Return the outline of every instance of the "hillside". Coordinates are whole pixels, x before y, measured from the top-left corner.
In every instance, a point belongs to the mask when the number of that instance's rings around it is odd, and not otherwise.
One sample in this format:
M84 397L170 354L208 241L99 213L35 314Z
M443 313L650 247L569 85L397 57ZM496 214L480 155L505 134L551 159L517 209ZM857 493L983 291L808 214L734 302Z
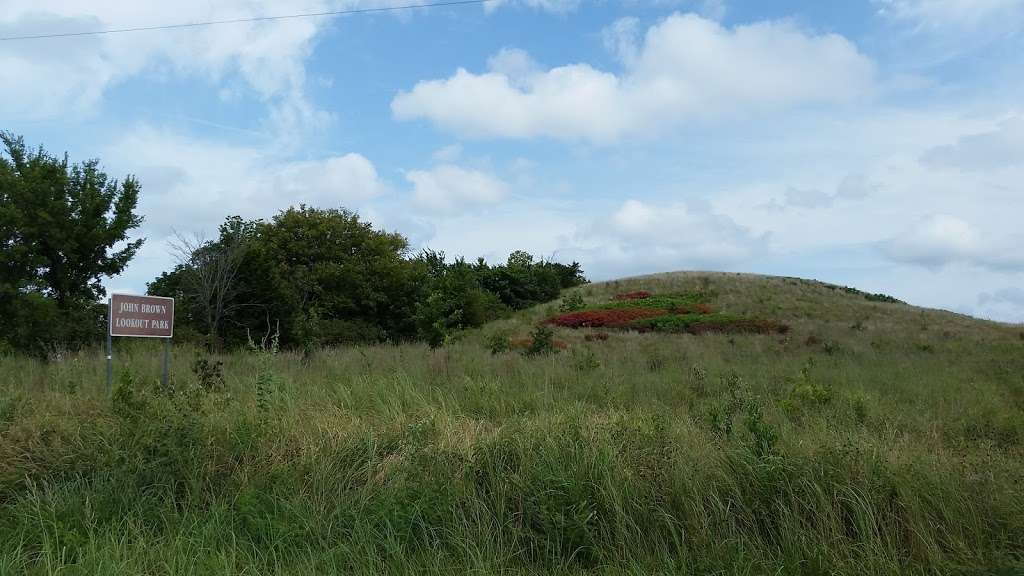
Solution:
M764 333L702 331L677 322L681 333L603 328L554 328L556 353L523 355L538 324L561 313L557 301L471 331L435 351L417 343L323 350L309 356L267 348L203 360L193 348L176 347L172 390L160 390L155 342L118 342L118 382L112 399L104 393L102 356L94 351L47 363L16 357L0 358L0 574L103 573L191 574L578 573L639 574L1015 574L1024 568L1024 328L924 309L808 280L719 273L671 273L576 287L584 309L624 309L616 294L644 291L672 300L673 315L740 319ZM674 308L691 300L695 311Z

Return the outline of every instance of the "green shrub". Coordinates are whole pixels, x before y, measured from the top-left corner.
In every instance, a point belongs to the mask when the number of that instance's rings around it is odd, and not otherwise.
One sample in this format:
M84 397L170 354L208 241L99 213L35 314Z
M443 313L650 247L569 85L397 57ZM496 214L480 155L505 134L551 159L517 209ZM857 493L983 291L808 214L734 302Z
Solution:
M545 324L540 324L531 332L529 346L524 350L524 354L531 357L549 355L558 352L558 348L555 346L553 329Z
M579 291L574 291L564 297L563 298L559 306L559 311L565 313L582 310L586 307L582 295Z
M798 417L810 410L830 403L832 399L832 391L830 387L812 378L811 373L814 367L813 357L809 359L801 368L797 376L791 379L791 387L789 393L782 403L783 407L792 415Z
M485 338L485 345L490 351L492 355L496 355L508 352L511 348L510 338L508 333L504 331L498 331L490 334Z
M205 391L220 391L225 389L225 379L223 371L223 362L206 356L202 356L196 358L192 365L192 372L196 376L198 385Z

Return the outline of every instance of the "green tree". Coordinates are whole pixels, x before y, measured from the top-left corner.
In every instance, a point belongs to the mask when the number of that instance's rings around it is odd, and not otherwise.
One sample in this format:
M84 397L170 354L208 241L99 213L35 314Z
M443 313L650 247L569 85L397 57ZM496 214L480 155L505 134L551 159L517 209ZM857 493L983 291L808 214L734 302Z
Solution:
M257 245L258 256L267 266L265 282L272 287L276 301L270 303L279 310L275 317L282 322L282 335L285 340L310 345L406 339L416 334L413 314L418 294L418 269L408 261L409 242L399 234L376 230L356 214L347 210L319 209L301 206L281 212L261 228Z
M7 325L3 331L15 347L43 344L77 345L96 332L92 315L97 312L96 303L105 293L100 280L120 273L137 252L143 239L128 240L129 232L141 224L142 218L135 213L140 189L137 180L130 176L121 181L109 178L100 168L98 159L72 164L66 155L58 158L41 148L30 150L21 138L7 132L0 133L0 231L0 316ZM36 337L27 342L9 335L26 333L24 321L36 321L47 316L48 331L30 330ZM25 308L38 311L26 319Z
M417 306L416 319L419 336L432 347L442 346L454 332L465 328L476 327L503 316L508 309L502 304L497 295L484 289L479 282L479 271L484 264L479 261L474 265L467 264L461 257L451 264L445 264L445 253L425 250L418 259L425 264L427 275L425 282L426 294Z

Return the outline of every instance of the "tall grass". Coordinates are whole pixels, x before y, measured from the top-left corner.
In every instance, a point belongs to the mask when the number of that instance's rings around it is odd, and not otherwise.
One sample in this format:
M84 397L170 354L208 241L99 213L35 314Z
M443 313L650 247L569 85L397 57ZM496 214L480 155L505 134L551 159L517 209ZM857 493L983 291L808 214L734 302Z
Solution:
M20 358L0 358L0 574L261 574L360 573L857 574L1011 574L1024 570L1024 345L1017 328L885 303L805 281L689 273L579 288L588 303L604 302L618 290L714 290L719 309L787 322L794 328L787 336L612 334L607 341L585 342L582 332L558 331L571 349L552 355L492 354L484 343L493 331L524 336L555 304L478 331L439 351L412 344L327 350L313 354L239 352L222 357L224 382L191 371L199 350L176 346L171 387L159 387L160 347L145 341L117 341L117 382L112 396L106 394L102 356L94 350L47 363Z

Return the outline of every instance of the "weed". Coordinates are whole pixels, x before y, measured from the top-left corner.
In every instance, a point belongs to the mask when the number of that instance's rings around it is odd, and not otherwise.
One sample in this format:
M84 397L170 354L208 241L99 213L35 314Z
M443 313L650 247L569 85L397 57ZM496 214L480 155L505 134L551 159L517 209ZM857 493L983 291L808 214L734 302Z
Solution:
M1024 478L1024 387L1018 334L1022 329L928 311L933 338L918 333L919 313L906 307L881 307L818 284L715 275L721 306L755 315L779 305L778 318L797 318L790 347L746 337L677 338L622 333L602 343L594 330L578 334L565 354L547 361L493 361L486 344L498 326L465 332L465 338L438 352L414 343L322 349L309 364L296 353L274 353L273 337L246 351L223 356L223 403L215 368L190 370L197 356L187 344L175 356L175 373L188 374L166 389L158 387L159 347L147 340L122 340L113 402L106 402L102 354L74 354L60 362L0 356L0 574L274 573L729 574L1017 574L1024 531L1018 479ZM698 276L684 275L585 287L588 302L643 287L665 294L698 287ZM527 349L542 306L500 323ZM821 340L802 345L810 333L857 353L841 360L824 356ZM870 322L869 338L847 329L859 319ZM79 382L78 397L63 395L64 381ZM658 372L647 372L655 352L667 362ZM932 342L937 353L919 354L914 342ZM774 292L763 306L755 301L769 289Z
M135 420L141 417L148 404L145 392L140 389L138 379L129 368L125 366L120 373L117 385L113 391L112 400L113 410L116 415L127 420Z
M696 365L692 365L690 372L690 383L691 387L699 396L703 396L706 392L707 388L707 371L702 366Z
M864 396L860 395L854 397L852 404L854 419L857 424L862 426L866 424L868 419L868 409L867 402Z
M508 333L503 331L490 333L485 339L485 345L493 356L507 352L511 349L511 346Z
M828 355L832 356L840 353L842 349L839 343L833 340L825 341L822 347L823 351Z
M563 297L563 298L559 306L559 312L566 313L578 311L585 309L585 305L582 294L578 291L574 291Z
M590 372L601 367L601 363L597 355L589 347L576 350L574 349L572 354L573 358L573 366L577 372Z
M791 379L791 388L787 396L782 403L783 407L793 416L799 417L811 409L829 404L832 399L832 389L811 377L811 372L814 367L814 358L809 358L800 369L798 375Z
M554 341L554 331L548 326L544 324L539 324L533 331L530 336L530 343L524 352L525 355L531 357L547 355L555 353L559 350Z
M738 374L734 373L723 379L723 385L727 393L726 398L713 406L709 415L710 427L713 433L724 439L732 438L734 427L734 418L746 408L749 397L742 379Z
M654 353L646 358L646 365L648 372L654 373L659 372L665 367L665 360L660 354Z
M584 339L589 342L601 342L609 340L609 334L605 332L595 332L593 333L589 333L585 335Z
M744 420L745 427L750 437L750 446L755 456L761 459L769 457L774 451L778 436L772 427L765 421L760 403L749 401L746 405L746 414Z
M226 385L223 370L223 362L206 356L201 356L196 358L192 365L192 372L196 376L199 387L208 392L221 391L225 389Z

